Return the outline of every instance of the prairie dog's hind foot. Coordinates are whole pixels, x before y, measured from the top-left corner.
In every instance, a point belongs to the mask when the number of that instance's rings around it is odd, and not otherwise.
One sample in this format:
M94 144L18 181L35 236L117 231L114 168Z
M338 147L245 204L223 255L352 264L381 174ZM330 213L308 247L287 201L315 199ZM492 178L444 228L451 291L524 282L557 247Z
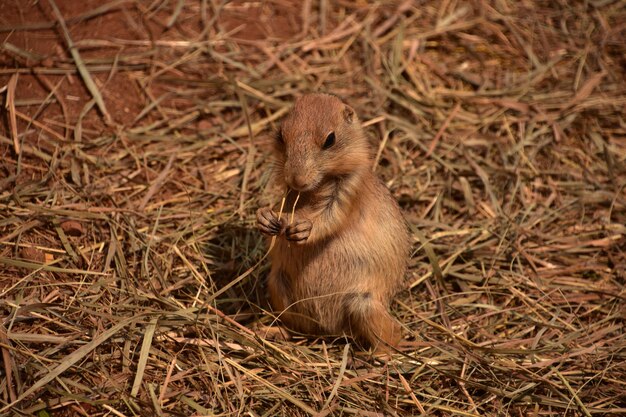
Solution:
M264 325L259 323L251 328L257 336L263 339L274 341L288 341L292 339L291 334L284 326L278 325Z

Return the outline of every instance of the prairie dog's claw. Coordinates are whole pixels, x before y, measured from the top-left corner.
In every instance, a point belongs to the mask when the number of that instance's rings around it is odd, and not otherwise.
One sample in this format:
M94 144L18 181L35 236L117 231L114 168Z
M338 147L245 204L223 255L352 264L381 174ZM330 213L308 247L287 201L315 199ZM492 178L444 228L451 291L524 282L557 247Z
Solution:
M297 220L293 223L287 226L285 233L287 240L294 242L297 244L303 244L309 238L312 228L312 222L306 218L301 220Z
M283 232L285 228L284 223L284 219L279 220L275 212L272 211L270 207L262 207L257 212L257 226L260 231L264 234L270 236L278 236Z

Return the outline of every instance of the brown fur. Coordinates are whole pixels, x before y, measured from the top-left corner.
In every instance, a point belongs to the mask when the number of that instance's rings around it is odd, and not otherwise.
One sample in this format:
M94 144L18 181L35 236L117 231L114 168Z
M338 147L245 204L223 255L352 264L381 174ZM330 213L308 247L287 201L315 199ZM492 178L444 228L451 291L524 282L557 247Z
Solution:
M409 250L408 231L398 205L382 182L371 171L371 151L359 121L353 110L334 96L323 94L310 94L299 98L281 126L276 145L277 168L276 180L290 190L285 211L289 213L300 191L294 222L288 225L286 212L280 220L270 208L260 208L257 214L259 229L269 236L279 236L271 255L272 264L268 284L271 305L290 329L307 334L348 334L365 344L380 350L386 345L396 345L401 335L399 323L389 314L388 309L392 297L402 286ZM323 145L332 131L335 135L335 143L326 150Z

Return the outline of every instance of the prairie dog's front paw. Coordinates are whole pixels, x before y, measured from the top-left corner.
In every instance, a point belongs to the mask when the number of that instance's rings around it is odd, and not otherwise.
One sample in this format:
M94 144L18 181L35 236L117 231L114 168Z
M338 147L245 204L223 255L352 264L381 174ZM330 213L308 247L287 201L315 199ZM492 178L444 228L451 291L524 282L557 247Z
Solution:
M260 231L264 234L270 236L276 236L281 234L285 228L284 219L278 219L278 217L274 211L272 211L270 207L262 207L257 212L257 225Z
M292 224L288 225L285 231L286 238L288 241L292 241L298 244L302 244L306 242L310 235L312 228L312 222L307 219L302 219L300 220L295 220Z

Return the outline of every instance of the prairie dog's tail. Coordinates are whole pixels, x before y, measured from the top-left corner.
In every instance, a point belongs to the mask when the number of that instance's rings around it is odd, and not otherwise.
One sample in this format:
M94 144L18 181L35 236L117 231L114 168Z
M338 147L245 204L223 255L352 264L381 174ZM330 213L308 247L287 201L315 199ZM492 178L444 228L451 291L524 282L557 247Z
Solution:
M377 351L388 351L392 347L396 347L401 338L401 326L397 321L388 311L385 305L372 297L371 292L350 295L346 300L347 320L348 330L354 338L370 346Z

